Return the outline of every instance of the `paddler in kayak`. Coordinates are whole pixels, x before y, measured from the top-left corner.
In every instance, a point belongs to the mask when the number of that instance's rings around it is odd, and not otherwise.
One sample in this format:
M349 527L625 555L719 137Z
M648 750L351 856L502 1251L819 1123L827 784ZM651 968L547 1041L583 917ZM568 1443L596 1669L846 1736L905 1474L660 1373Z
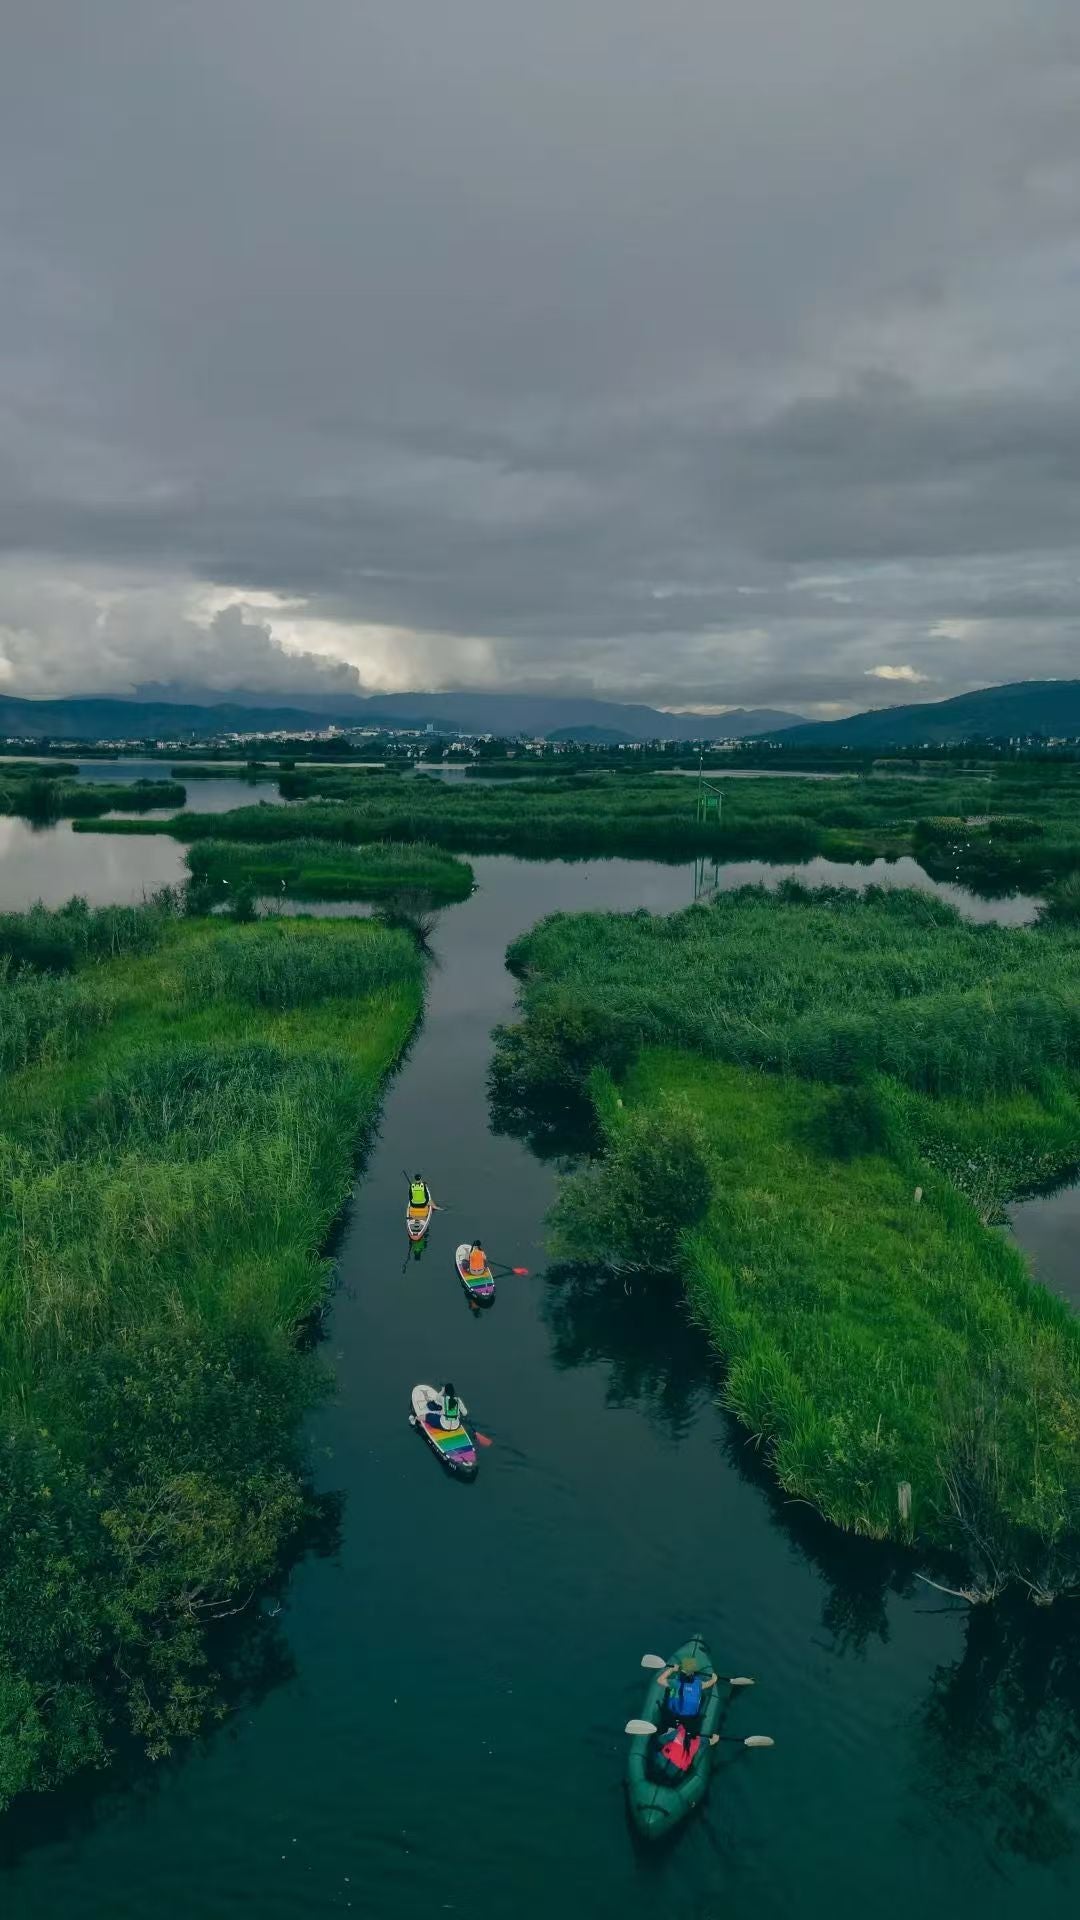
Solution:
M408 1210L411 1218L422 1218L433 1204L427 1184L419 1173L414 1173L409 1184L409 1195Z
M666 1690L665 1717L667 1727L680 1725L692 1734L699 1728L704 1705L704 1693L716 1686L718 1677L714 1672L704 1677L700 1662L692 1655L677 1663L667 1666L657 1676L657 1686Z
M476 1239L472 1244L468 1259L468 1277L481 1278L488 1272L488 1261L480 1240Z
M658 1734L650 1755L650 1770L654 1779L665 1785L678 1785L691 1769L701 1747L702 1737L699 1732L691 1732L685 1723L680 1721L674 1729L670 1728ZM720 1734L714 1733L709 1738L708 1745L713 1746L719 1742Z

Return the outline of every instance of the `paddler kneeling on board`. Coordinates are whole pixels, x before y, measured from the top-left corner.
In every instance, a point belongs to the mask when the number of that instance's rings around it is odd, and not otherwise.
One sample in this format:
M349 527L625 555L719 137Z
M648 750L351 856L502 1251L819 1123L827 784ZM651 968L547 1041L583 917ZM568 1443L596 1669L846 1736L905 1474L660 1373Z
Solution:
M430 1192L422 1177L417 1173L412 1176L409 1187L409 1213L411 1218L421 1218L432 1204Z
M471 1278L480 1278L488 1271L488 1262L486 1254L483 1249L481 1241L478 1239L473 1242L469 1253L468 1266L468 1273Z
M658 1733L650 1755L652 1777L665 1785L677 1785L690 1770L701 1747L702 1737L699 1732L691 1732L681 1720L677 1726ZM709 1737L709 1746L715 1746L721 1737L715 1733Z
M463 1425L463 1421L467 1411L466 1407L457 1394L452 1382L447 1382L442 1389L439 1405L440 1424L444 1430L452 1431Z
M665 1719L668 1726L680 1724L692 1733L699 1729L704 1705L704 1693L716 1686L718 1677L714 1672L704 1677L697 1658L690 1656L677 1663L668 1664L657 1676L657 1686L666 1690Z

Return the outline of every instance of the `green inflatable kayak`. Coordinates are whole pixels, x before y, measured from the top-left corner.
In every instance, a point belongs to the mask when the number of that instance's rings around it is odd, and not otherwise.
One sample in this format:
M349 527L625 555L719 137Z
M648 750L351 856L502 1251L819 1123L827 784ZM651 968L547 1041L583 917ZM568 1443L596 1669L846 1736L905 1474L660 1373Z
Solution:
M704 1692L700 1731L702 1740L687 1772L676 1782L665 1784L653 1777L654 1757L673 1731L670 1727L656 1736L635 1736L630 1739L627 1769L627 1791L630 1810L636 1828L646 1839L657 1840L674 1831L681 1821L702 1801L708 1789L712 1751L708 1737L717 1730L723 1690L719 1685ZM691 1658L698 1660L704 1678L715 1670L708 1649L699 1633L670 1656L672 1664ZM660 1726L665 1716L665 1693L656 1685L656 1674L651 1675L640 1718Z

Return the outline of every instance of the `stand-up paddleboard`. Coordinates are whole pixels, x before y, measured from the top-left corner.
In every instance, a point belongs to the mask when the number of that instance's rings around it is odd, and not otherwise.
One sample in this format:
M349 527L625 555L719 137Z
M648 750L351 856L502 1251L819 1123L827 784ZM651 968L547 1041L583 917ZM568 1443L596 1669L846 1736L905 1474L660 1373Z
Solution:
M418 1428L447 1469L464 1478L475 1477L478 1467L478 1458L473 1438L463 1424L448 1429L442 1425L441 1395L431 1385L419 1384L412 1391L412 1408L411 1423Z
M414 1242L423 1239L428 1230L434 1210L433 1204L429 1201L427 1208L421 1211L415 1211L407 1205L405 1218L408 1238Z
M469 1259L471 1248L468 1243L463 1243L456 1248L455 1261L458 1275L466 1291L472 1299L490 1304L495 1298L495 1281L489 1266L481 1275L475 1276L469 1273Z

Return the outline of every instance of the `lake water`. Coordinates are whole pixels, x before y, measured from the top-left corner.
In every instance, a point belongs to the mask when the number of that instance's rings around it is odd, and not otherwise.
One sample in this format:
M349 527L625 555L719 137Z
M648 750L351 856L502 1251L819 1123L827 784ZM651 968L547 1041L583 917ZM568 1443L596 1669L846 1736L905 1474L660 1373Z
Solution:
M186 790L186 809L198 813L226 811L260 802L281 803L276 781L252 780L225 773L202 778L180 779ZM133 784L140 780L160 780L171 778L169 766L160 761L132 758L113 762L92 760L78 763L78 776L89 784ZM168 807L162 810L154 809L142 816L151 818L176 810Z
M1016 1203L1008 1210L1012 1233L1029 1260L1038 1279L1065 1297L1080 1312L1080 1184L1074 1184L1055 1193Z
M317 1482L341 1500L340 1544L295 1570L281 1615L252 1632L247 1706L197 1750L118 1785L88 1781L0 1824L0 1887L18 1920L282 1920L352 1912L371 1920L547 1920L551 1913L647 1920L670 1911L806 1920L873 1914L876 1920L1014 1920L1030 1909L1064 1919L1080 1898L1077 1660L1067 1613L970 1614L914 1580L909 1560L835 1533L770 1487L744 1434L716 1408L709 1359L672 1298L615 1283L575 1289L546 1269L542 1230L556 1175L520 1143L491 1132L486 1087L492 1024L513 1014L514 987L502 964L506 942L554 908L679 908L693 895L694 870L623 861L545 864L478 858L476 895L439 916L424 1025L387 1092L382 1123L344 1235L328 1342L341 1392L311 1426ZM752 1672L760 1683L730 1706L728 1731L772 1733L775 1752L722 1751L707 1806L666 1853L644 1855L630 1836L623 1805L624 1719L641 1708L640 1654L666 1651L701 1627L723 1671ZM493 1443L471 1488L450 1483L406 1422L411 1385L451 1375ZM493 1310L473 1316L452 1268L453 1244L482 1232L494 1257L530 1267L530 1277L501 1280ZM421 1166L443 1206L419 1261L405 1247L403 1169ZM173 843L75 836L86 871L113 849ZM41 868L64 839L39 836Z

